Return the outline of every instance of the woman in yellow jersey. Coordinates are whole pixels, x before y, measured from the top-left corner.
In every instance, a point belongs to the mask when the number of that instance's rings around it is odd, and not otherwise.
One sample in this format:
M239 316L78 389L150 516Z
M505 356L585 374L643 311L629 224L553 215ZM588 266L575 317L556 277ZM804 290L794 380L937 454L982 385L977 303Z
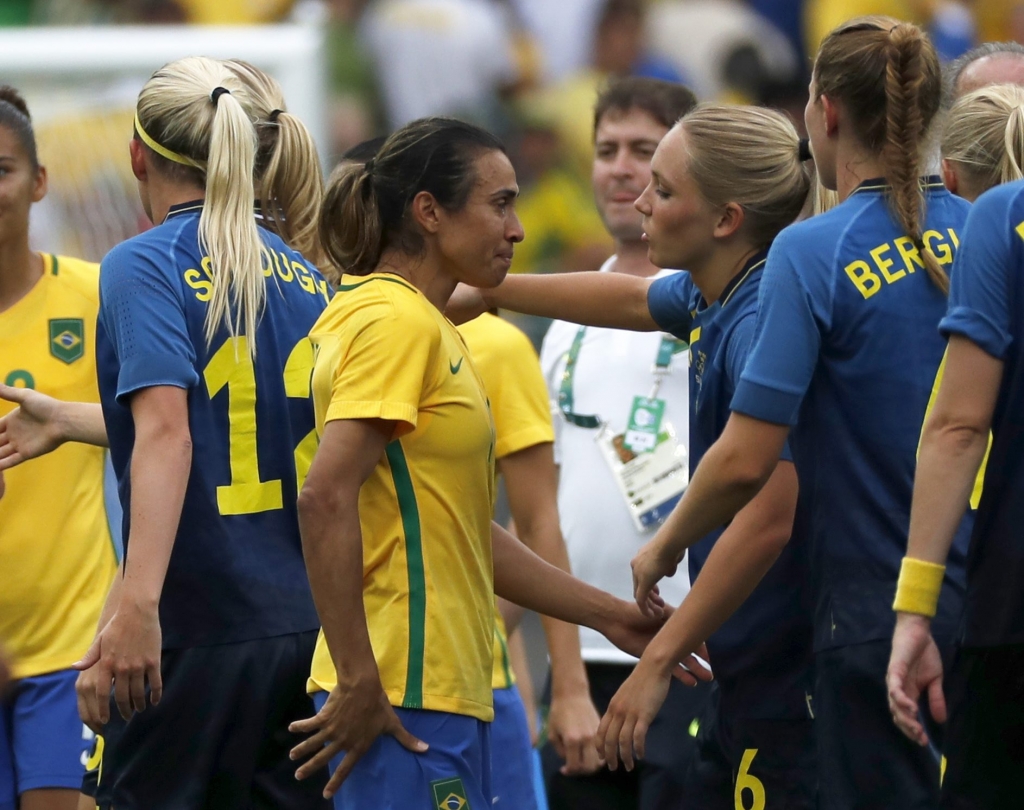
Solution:
M116 563L103 501L104 451L80 445L66 447L30 468L5 472L6 491L0 503L0 636L10 656L14 686L0 705L0 809L74 810L82 778L83 726L78 716L75 689L76 673L71 667L88 648ZM39 162L29 112L22 98L10 87L0 88L0 383L21 388L32 388L59 397L98 403L94 340L98 303L98 266L78 260L37 253L29 248L29 210L46 194L47 174ZM2 402L0 416L12 408Z
M320 712L291 728L313 735L293 750L293 758L313 757L296 774L302 779L331 759L335 769L327 790L338 808L483 808L491 806L489 722L493 715L491 685L494 593L549 615L594 627L628 650L643 648L652 629L630 605L585 585L545 563L490 521L493 503L494 431L482 383L462 338L441 312L459 280L492 287L504 278L523 233L513 208L518 186L501 142L477 127L437 117L411 123L391 136L372 161L340 167L327 191L321 218L321 238L335 265L348 269L331 304L310 333L318 352L313 378L313 395L320 446L299 499L299 519L308 571L322 625L310 685Z

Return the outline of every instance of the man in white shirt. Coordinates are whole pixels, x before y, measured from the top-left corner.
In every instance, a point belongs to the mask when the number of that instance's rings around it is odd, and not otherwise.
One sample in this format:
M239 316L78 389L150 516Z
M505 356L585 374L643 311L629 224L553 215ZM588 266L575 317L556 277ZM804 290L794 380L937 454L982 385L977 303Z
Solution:
M554 409L556 463L560 465L559 514L573 572L579 578L627 600L633 598L630 562L674 502L686 479L676 479L676 490L662 488L655 498L639 505L634 486L639 479L626 465L632 459L630 429L640 422L635 397L664 402L657 439L660 452L666 434L685 470L688 439L688 365L685 345L660 332L642 333L586 327L555 320L544 341L540 358ZM639 214L632 204L651 180L650 159L663 136L696 103L692 93L678 84L634 77L613 82L600 96L595 109L595 151L592 179L596 203L608 231L616 241L616 252L601 270L650 277L673 271L661 271L649 262ZM648 733L647 758L632 772L602 768L590 776L567 776L550 744L542 752L550 809L668 808L679 793L693 747L697 720L707 693L707 684L693 689L673 681L667 701ZM612 647L602 636L582 628L581 645L594 705L600 715L632 670L636 660ZM679 605L690 586L685 562L674 577L659 583L666 602Z

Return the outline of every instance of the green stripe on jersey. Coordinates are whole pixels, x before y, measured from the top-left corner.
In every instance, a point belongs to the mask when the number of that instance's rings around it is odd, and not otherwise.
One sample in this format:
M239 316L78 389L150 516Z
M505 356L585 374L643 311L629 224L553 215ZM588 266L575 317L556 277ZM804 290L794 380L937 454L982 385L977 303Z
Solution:
M426 589L420 521L414 488L405 455L399 440L394 440L386 446L386 456L390 466L398 502L406 543L407 569L409 592L409 647L405 694L402 703L402 708L421 709L423 702L423 681L425 638Z
M495 627L495 635L498 640L501 651L502 664L504 679L504 686L501 688L510 688L513 684L512 676L510 666L510 658L505 638Z
M415 292L416 288L403 280L398 278L382 277L376 277L352 284L347 285L343 284L339 284L337 288L337 292L345 292L354 290L364 285L375 281L379 281L397 284Z

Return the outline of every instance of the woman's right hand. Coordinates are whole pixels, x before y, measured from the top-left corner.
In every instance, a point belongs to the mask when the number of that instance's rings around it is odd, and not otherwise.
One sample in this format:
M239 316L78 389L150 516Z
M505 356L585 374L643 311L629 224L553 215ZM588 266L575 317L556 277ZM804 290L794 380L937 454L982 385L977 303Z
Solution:
M680 559L674 554L666 553L664 546L656 537L641 548L631 562L635 601L645 615L654 616L660 615L660 608L663 604L656 584L663 578L674 576Z
M0 384L0 398L20 405L11 412L0 418L0 471L11 468L25 461L51 452L62 444L64 440L60 425L60 401L32 389L16 387Z
M485 298L484 291L478 288L459 283L449 300L444 311L445 316L456 325L471 321L492 308Z
M340 683L332 689L322 709L312 718L292 723L288 728L292 733L312 735L292 749L289 757L294 760L312 757L296 771L296 778L301 780L328 766L330 759L340 752L345 752L342 761L330 778L324 792L325 799L333 796L361 758L381 734L391 734L403 747L415 753L425 753L429 745L410 734L402 725L381 686L378 674L375 672L344 685Z

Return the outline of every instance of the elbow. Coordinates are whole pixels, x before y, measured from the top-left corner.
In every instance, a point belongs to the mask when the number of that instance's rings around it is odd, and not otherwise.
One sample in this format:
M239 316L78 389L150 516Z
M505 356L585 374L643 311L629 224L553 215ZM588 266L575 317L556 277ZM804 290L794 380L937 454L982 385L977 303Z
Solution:
M727 480L736 491L743 494L748 501L754 498L765 485L771 476L778 462L778 458L772 458L760 453L745 452L743 448L735 447L729 447L726 453L723 466L726 471Z

